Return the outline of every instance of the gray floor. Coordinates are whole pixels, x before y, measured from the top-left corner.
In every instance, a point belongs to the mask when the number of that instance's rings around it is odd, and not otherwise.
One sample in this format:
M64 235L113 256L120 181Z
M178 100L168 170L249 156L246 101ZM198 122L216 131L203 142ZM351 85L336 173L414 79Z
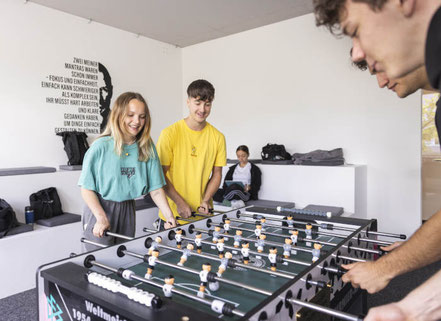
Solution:
M373 295L368 295L368 308L396 301L400 300L409 292L427 279L441 269L441 261L439 261L421 269L406 274L398 277L391 281L388 287L381 291ZM38 320L37 315L37 297L36 290L32 289L0 300L0 321L34 321Z
M36 289L32 289L27 291L26 291L0 300L0 321L34 321L38 320L37 313L37 296Z

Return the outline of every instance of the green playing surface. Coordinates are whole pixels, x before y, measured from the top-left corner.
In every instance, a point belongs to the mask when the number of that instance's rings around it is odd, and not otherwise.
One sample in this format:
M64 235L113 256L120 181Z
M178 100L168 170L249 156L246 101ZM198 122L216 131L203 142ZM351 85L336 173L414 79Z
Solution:
M263 301L267 296L246 289L223 283L219 283L220 287L218 291L212 292L207 285L205 299L218 299L232 304L245 313ZM221 277L272 292L276 291L290 279L285 278L238 267L236 268L228 268ZM164 284L164 278L171 274L175 277L174 287L197 296L200 282L199 275L171 268L158 263L155 267L152 280ZM212 267L212 272L217 272L220 261L202 258L193 255L188 258L185 266L201 272L203 262L209 262ZM173 300L217 316L208 306L177 294L173 294ZM284 265L279 263L276 271L299 274L305 267L295 264ZM258 260L250 253L250 264L267 270L271 267L267 257L263 256ZM160 260L175 264L179 262L182 253L173 251L159 256ZM163 297L162 289L136 281L131 283L139 288L156 294ZM297 255L291 255L290 258L307 262L311 262L312 257L311 253L297 251ZM143 263L128 268L140 276L144 276L147 270L147 263ZM266 231L289 237L288 231L270 227ZM339 243L342 239L325 236L318 236L319 240L335 243ZM217 250L203 243L202 253L209 253L217 255ZM267 241L284 243L284 237L267 236ZM230 231L231 237L224 244L233 246L233 236L234 230L233 227ZM243 237L256 238L252 232L243 232ZM241 226L254 230L254 224L241 224ZM240 261L240 248L237 254L233 254L233 258ZM258 251L254 244L250 243L250 251ZM239 319L237 317L224 317L222 319L231 320ZM322 250L331 250L332 246L324 246ZM265 253L269 253L270 246L265 246ZM304 242L299 242L298 246L307 247ZM278 248L278 255L283 253L283 248ZM212 241L209 236L205 241ZM183 247L188 243L183 240ZM300 232L300 236L304 236L304 233ZM160 253L166 251L159 249ZM189 236L194 239L194 234ZM226 252L231 250L225 248Z

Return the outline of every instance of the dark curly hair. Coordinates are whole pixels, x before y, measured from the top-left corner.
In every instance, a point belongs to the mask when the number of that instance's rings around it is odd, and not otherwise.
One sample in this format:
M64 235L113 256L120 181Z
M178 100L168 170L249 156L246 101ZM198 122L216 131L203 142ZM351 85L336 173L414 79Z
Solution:
M314 12L317 26L326 26L331 33L335 35L341 35L340 20L341 15L345 9L345 2L350 1L364 3L368 4L370 8L374 11L380 10L384 4L388 0L313 0Z

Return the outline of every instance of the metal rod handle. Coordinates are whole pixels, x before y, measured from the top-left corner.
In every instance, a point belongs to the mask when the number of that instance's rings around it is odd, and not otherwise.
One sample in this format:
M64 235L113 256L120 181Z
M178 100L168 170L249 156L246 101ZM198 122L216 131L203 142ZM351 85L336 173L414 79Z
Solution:
M351 261L358 262L367 262L367 260L357 258L353 257L343 256L344 255L339 255L338 258ZM337 255L336 254L332 254L333 257L337 257Z
M83 238L82 238L79 240L83 243L91 244L92 245L103 248L107 247L106 245L99 243Z
M358 240L363 242L379 244L379 245L388 246L392 244L392 243L386 241L376 240L377 239L361 238L353 237L352 239Z
M288 299L288 301L295 305L296 305L314 310L329 315L345 320L352 321L364 321L361 317L344 312L336 310L316 304L309 302L307 302L296 299L290 298L292 299Z
M110 236L123 239L128 240L133 240L134 238L132 237L120 234L111 232L109 231L105 231L104 234L106 236Z
M370 232L364 231L366 234L370 234L382 236L387 237L396 238L405 239L407 238L406 235L402 234L398 234L386 232L383 232L369 231Z

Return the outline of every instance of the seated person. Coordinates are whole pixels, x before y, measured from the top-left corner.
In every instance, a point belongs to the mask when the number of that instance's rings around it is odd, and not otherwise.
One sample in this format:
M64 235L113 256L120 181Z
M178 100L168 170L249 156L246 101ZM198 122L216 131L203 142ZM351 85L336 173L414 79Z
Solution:
M257 166L248 161L249 151L248 146L242 145L237 148L236 153L239 163L236 164L230 167L225 177L224 181L223 188L218 190L214 196L213 199L218 202L222 202L225 200L230 201L234 201L236 200L245 202L251 199L256 201L258 198L258 192L261 186L261 171ZM232 182L241 182L239 183L230 183Z

